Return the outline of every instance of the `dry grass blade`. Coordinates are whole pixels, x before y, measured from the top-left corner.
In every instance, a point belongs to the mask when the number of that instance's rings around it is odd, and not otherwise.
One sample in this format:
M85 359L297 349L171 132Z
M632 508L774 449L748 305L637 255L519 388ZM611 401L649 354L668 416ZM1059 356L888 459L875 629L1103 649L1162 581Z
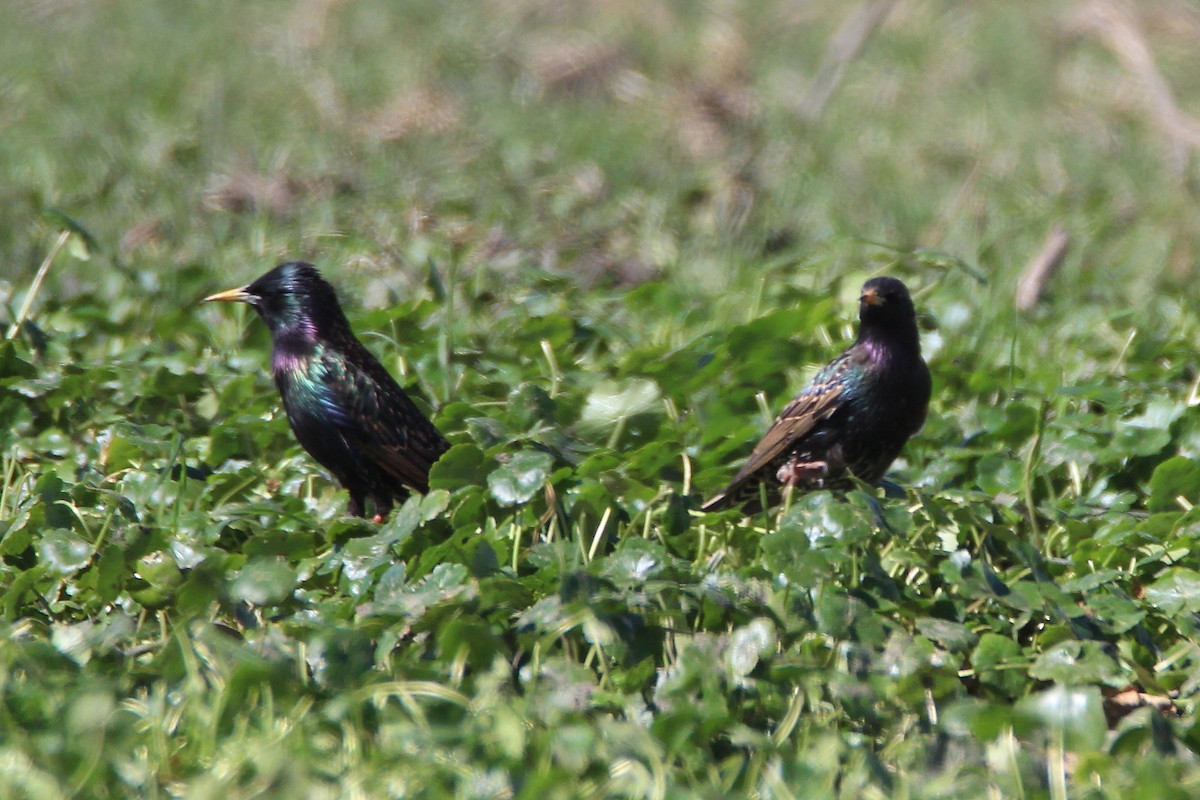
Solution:
M1113 52L1122 64L1145 88L1147 111L1153 122L1175 147L1174 160L1179 169L1183 168L1186 149L1200 149L1200 122L1180 110L1169 85L1159 70L1153 54L1131 9L1115 0L1094 0L1079 8L1074 17L1074 22L1079 29L1093 33Z
M39 268L18 312L17 316L4 337L6 341L11 340L16 336L28 314L52 263L71 235L71 231L65 230L60 233L58 238Z
M1015 305L1018 311L1028 311L1035 307L1041 298L1046 284L1061 264L1069 248L1070 236L1061 224L1054 227L1047 236L1037 254L1030 261L1022 272L1015 294Z
M863 6L841 26L830 42L817 73L799 109L800 114L805 120L813 121L819 118L841 79L848 64L862 51L870 37L882 24L898 0L872 0Z

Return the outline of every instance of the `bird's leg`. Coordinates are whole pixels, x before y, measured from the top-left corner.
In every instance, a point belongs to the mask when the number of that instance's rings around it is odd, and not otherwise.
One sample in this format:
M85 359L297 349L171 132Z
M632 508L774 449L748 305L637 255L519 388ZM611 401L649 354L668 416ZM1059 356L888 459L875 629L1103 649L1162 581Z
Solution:
M357 494L351 493L347 508L347 513L353 516L360 517L365 517L363 497Z
M776 479L786 487L805 486L815 488L821 488L830 471L828 463L824 461L815 461L801 462L795 459L789 459L777 470Z

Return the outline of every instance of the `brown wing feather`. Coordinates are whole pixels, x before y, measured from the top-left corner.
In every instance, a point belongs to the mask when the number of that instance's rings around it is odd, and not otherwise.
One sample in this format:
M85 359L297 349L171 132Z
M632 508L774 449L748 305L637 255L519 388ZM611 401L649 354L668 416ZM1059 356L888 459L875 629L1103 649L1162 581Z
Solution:
M818 373L810 384L787 405L752 452L749 458L726 488L706 502L701 508L705 511L719 509L761 470L785 454L803 437L807 435L821 422L837 411L844 386L840 379L849 365L848 353L844 353Z
M354 387L345 399L357 424L344 432L348 441L359 448L376 464L403 484L423 493L428 492L428 472L433 463L449 448L449 444L376 359L360 343L347 365L349 383Z
M813 429L817 423L829 417L838 407L837 400L841 393L841 387L837 386L819 394L803 394L795 398L783 411L752 452L748 460L731 482L731 486L756 473L784 454L799 440Z

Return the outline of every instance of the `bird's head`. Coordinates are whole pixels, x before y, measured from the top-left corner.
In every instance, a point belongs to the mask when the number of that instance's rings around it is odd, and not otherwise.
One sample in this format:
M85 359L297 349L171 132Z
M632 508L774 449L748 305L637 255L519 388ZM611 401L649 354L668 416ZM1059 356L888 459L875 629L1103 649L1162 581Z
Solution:
M289 330L302 330L313 336L330 332L333 328L346 323L334 290L320 275L314 266L305 262L289 262L280 265L245 286L217 293L205 298L203 302L243 302L251 305L266 323L273 334Z
M867 281L861 290L859 314L860 323L857 341L871 352L882 355L906 351L919 353L920 346L914 306L908 290L900 280L888 277L878 277Z
M915 331L915 309L910 295L906 287L900 280L886 276L870 279L863 285L860 297L859 318L864 325L883 327L912 327Z

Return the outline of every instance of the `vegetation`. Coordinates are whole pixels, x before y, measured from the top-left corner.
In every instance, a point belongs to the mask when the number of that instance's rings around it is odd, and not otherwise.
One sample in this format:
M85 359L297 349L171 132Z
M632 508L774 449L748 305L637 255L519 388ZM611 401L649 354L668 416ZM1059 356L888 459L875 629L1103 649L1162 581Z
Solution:
M23 321L0 346L0 795L8 797L1071 797L1167 798L1199 794L1200 459L1195 128L1184 112L1200 103L1196 9L1176 0L1133 11L1109 2L897 3L854 59L838 59L856 10L844 3L491 2L81 3L45 0L0 8L2 328ZM452 441L426 496L411 499L380 526L343 515L347 499L293 441L268 374L269 335L248 309L198 305L204 295L251 279L285 258L313 259L340 290L355 329ZM893 489L807 494L773 515L699 514L693 509L728 480L778 407L852 335L856 291L866 276L894 273L914 289L935 389L929 420L892 471ZM1057 230L1071 245L1030 311L1013 309L1018 276Z

